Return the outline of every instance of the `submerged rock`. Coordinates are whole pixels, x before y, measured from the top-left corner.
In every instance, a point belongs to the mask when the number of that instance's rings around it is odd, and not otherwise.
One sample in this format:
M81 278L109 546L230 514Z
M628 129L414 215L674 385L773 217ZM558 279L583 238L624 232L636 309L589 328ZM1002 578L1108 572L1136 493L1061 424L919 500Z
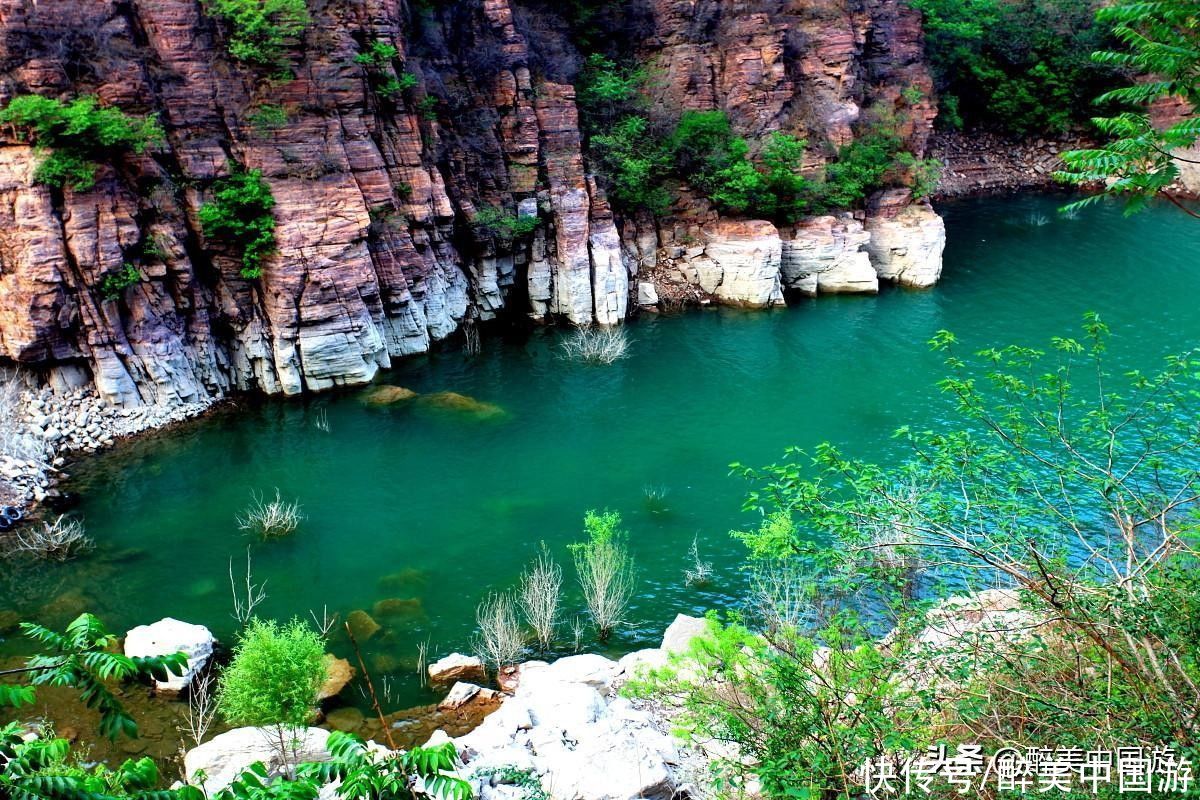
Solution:
M384 576L379 579L377 584L380 590L391 591L409 589L426 585L429 579L428 574L423 570L411 567Z
M153 624L136 627L127 633L124 645L125 656L134 657L148 657L163 656L181 652L187 654L188 662L186 672L182 676L170 675L166 681L155 680L154 684L157 691L165 695L177 695L189 686L192 680L204 667L212 656L215 640L212 634L206 627L183 622L170 618L165 618Z
M508 413L498 405L478 400L456 392L444 391L420 396L419 401L424 405L442 410L450 411L468 415L481 420L493 420L503 418Z
M482 660L477 657L456 653L452 653L430 664L427 669L430 683L434 685L446 685L457 682L476 683L486 682L487 678L486 670Z
M369 405L381 406L394 404L409 400L418 396L416 392L404 387L389 385L380 385L364 393L362 401Z
M347 617L346 622L355 639L361 642L367 641L379 631L381 627L372 616L363 610L359 609L351 612Z
M349 733L356 733L363 727L365 720L364 714L358 709L354 707L344 707L328 712L325 717L325 724L333 730Z
M373 613L375 617L384 617L414 619L420 619L426 617L421 598L386 598L376 602L373 607Z

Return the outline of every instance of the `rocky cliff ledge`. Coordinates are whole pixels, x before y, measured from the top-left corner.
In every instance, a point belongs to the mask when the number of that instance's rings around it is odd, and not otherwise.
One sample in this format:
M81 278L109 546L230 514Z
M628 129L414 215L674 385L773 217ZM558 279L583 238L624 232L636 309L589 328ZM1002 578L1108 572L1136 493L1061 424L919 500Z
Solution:
M659 297L760 306L782 303L784 292L875 291L881 278L921 286L937 280L943 233L931 208L882 197L865 215L816 218L784 230L759 220L723 219L701 202L678 205L666 219L620 219L586 170L572 80L580 59L563 18L541 1L477 0L410 8L401 0L309 2L314 24L290 52L292 75L269 80L227 58L224 31L195 0L0 0L0 102L26 92L64 98L93 93L102 103L162 120L167 138L144 154L115 156L88 191L50 189L32 180L38 155L11 130L0 136L0 358L32 367L55 390L86 387L114 407L201 405L237 389L288 394L368 381L395 358L427 350L464 324L510 312L580 324L614 324ZM930 92L918 16L899 0L762 0L638 0L631 35L638 57L649 65L652 102L667 113L720 107L751 141L780 129L808 138L813 166L849 138L862 108L904 109L901 132L912 152L923 153L934 112ZM197 210L233 162L261 171L274 193L278 250L257 280L241 277L236 256L203 236ZM396 62L416 81L415 97L390 102L373 89L369 69L354 58L376 41L396 47ZM533 235L506 242L471 223L486 206L538 219ZM117 295L100 290L104 279L130 263L140 279ZM287 124L263 127L258 113L266 103L283 109Z

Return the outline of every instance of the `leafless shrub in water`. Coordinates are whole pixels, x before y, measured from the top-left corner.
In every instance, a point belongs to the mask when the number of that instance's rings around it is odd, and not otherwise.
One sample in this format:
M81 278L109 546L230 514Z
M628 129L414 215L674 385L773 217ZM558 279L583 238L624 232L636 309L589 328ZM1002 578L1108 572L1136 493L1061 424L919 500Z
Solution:
M60 515L53 522L45 521L39 524L28 525L13 532L5 549L5 555L25 554L39 559L63 561L67 560L92 546L93 542L87 535L83 522L79 519Z
M252 560L249 547L246 553L246 566L244 582L244 589L239 589L240 580L234 577L232 557L229 562L229 574L233 603L233 616L243 627L247 624L254 613L254 609L266 599L267 595L265 590L266 580L261 584L257 584L253 581L252 572Z
M517 600L524 618L533 630L540 649L544 651L549 648L555 637L563 576L561 567L553 560L544 544L537 560L522 573Z
M212 724L217 710L216 695L213 689L213 676L207 671L192 682L189 691L187 712L182 721L181 732L185 733L197 747L201 744Z
M525 640L520 625L515 601L509 593L490 593L477 608L476 616L478 631L475 648L479 656L497 671L501 668L518 662L525 649Z
M709 584L713 572L711 562L702 562L698 548L698 533L694 538L689 550L689 557L692 563L684 572L686 586L703 586Z
M628 356L629 338L624 327L578 328L574 333L564 340L561 346L564 356L569 359L591 364L607 365Z
M323 407L315 412L314 427L323 432L328 433L331 431L327 410Z
M252 495L252 503L246 511L237 517L239 528L257 533L264 538L275 538L288 535L295 531L303 517L299 503L282 500L280 491L276 488L274 500L265 500L262 495Z
M319 619L314 610L310 610L310 615L313 620L316 627L323 639L328 639L331 631L338 621L339 617L337 613L329 614L327 605L323 605L322 614Z

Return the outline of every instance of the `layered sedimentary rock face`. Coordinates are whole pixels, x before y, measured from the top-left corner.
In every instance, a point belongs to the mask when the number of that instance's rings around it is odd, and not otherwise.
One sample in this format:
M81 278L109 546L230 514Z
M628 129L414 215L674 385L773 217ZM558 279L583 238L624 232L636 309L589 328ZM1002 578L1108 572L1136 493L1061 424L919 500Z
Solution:
M582 54L552 6L511 0L461 0L419 10L396 0L309 2L313 23L291 51L287 77L264 75L227 57L227 31L194 0L0 0L0 102L28 93L65 98L94 93L102 104L161 119L167 137L141 155L113 154L90 190L52 189L33 181L40 156L11 129L0 134L0 357L35 367L55 385L93 384L104 399L121 406L191 403L243 389L288 394L369 380L395 358L427 350L465 323L511 313L578 323L618 324L638 302L638 270L655 271L663 257L700 260L689 268L696 294L752 306L781 302L781 282L804 236L857 238L804 224L783 234L763 221L719 219L703 202L683 203L666 220L621 219L589 172L572 83ZM637 0L626 35L650 72L646 91L661 114L719 107L751 141L778 129L806 137L814 160L851 137L853 124L867 104L896 115L913 151L922 151L933 114L918 17L898 0ZM278 248L257 280L241 277L237 252L204 236L197 211L233 164L260 171L272 189ZM915 213L888 210L894 222L866 227L884 243L865 247L901 281L927 284L931 269L908 265L897 241ZM397 48L391 67L409 72L417 84L401 95L379 92L369 67L354 59L377 41ZM472 222L489 209L507 209L538 224L528 236L501 237ZM102 289L104 280L129 264L140 278L116 294ZM282 109L287 121L264 125L263 108Z

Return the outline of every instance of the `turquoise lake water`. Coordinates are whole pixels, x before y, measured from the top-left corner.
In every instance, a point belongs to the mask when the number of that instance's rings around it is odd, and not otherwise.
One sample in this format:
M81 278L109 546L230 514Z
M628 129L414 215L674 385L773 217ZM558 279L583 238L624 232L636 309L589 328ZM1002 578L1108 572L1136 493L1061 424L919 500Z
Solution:
M327 608L342 615L389 598L417 598L402 615L377 617L384 629L363 648L392 709L429 701L413 669L421 641L434 656L470 648L476 604L491 590L508 589L544 541L568 573L568 619L581 611L566 544L579 538L584 510L607 507L622 513L638 567L638 586L628 625L603 647L587 636L584 649L618 653L655 643L674 615L736 604L744 584L741 549L728 530L755 524L739 507L747 486L727 473L731 461L760 465L777 459L788 444L811 447L827 439L860 456L885 460L898 454L888 434L901 425L936 426L948 407L934 386L942 366L925 344L938 329L951 329L971 348L1008 343L1044 345L1051 336L1076 334L1084 311L1097 310L1114 329L1113 359L1120 364L1151 369L1168 353L1200 342L1200 226L1165 208L1125 220L1117 207L1093 208L1070 220L1055 216L1060 197L1030 196L944 204L949 238L943 282L929 291L886 290L876 297L821 297L775 311L704 310L666 316L644 315L629 327L631 355L609 367L588 366L563 360L560 332L539 330L525 337L484 337L483 353L470 359L455 350L405 361L381 380L422 393L454 391L502 407L503 419L481 420L414 402L375 409L356 391L293 401L239 401L237 407L75 465L73 486L96 550L81 560L32 572L7 565L0 608L57 624L82 609L93 610L118 631L168 615L207 625L228 641L234 630L228 584L229 560L240 570L248 547L269 595L259 614L284 618ZM306 519L291 538L262 543L247 537L234 522L253 492L272 493L300 501ZM683 576L693 538L716 574L705 588L686 587ZM661 502L648 502L647 487L666 493ZM350 656L347 642L335 639L333 650Z

